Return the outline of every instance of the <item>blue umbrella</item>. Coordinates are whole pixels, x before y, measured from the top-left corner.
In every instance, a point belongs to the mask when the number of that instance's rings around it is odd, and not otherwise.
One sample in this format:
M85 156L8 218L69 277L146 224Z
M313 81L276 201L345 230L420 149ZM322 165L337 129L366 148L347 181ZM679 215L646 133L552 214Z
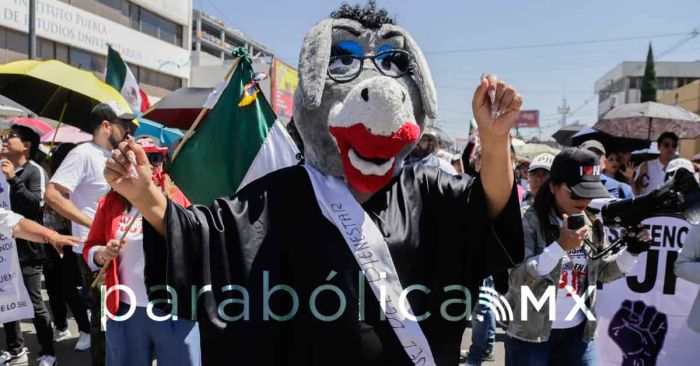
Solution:
M183 133L180 129L166 127L159 123L139 117L138 119L139 123L139 128L135 131L134 136L137 137L147 135L158 139L162 147L163 146L168 146L174 143L183 137Z

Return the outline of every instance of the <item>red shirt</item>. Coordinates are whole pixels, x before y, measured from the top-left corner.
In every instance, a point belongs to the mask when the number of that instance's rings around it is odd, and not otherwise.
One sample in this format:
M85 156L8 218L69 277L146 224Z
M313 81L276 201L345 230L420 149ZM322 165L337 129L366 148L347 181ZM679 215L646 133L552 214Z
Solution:
M124 200L120 195L112 191L104 197L100 199L97 211L87 239L83 248L82 254L86 262L89 260L89 253L91 248L97 245L105 245L110 239L117 239L116 234L122 216L126 214ZM118 258L114 258L109 265L105 278L105 282L106 290L119 284L118 271L119 265ZM106 303L107 309L112 314L116 314L120 302L119 291L113 291L107 296ZM177 187L173 186L170 199L174 202L184 207L188 207L191 203L182 192Z

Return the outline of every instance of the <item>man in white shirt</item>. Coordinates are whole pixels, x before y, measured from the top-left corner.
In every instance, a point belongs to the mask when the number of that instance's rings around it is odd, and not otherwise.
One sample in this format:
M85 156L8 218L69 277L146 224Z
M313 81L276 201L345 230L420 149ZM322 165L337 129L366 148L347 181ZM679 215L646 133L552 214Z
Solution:
M72 234L81 237L81 243L87 238L92 221L96 212L99 198L109 192L110 188L103 175L106 160L111 155L111 151L137 127L133 121L136 116L122 111L115 102L99 103L91 112L92 141L79 145L68 154L51 179L45 195L46 203L59 214L72 222ZM81 333L76 350L84 350L91 348L93 365L103 365L105 357L104 348L104 336L100 327L100 294L98 289L91 289L92 309L91 334ZM78 253L78 264L83 274L83 286L90 289L94 274L82 258L82 244L73 248L74 252Z
M635 175L635 183L633 187L636 196L642 195L652 191L664 183L666 167L670 161L676 157L679 137L674 133L668 131L662 133L657 140L658 147L660 154L657 159L645 162L640 165Z

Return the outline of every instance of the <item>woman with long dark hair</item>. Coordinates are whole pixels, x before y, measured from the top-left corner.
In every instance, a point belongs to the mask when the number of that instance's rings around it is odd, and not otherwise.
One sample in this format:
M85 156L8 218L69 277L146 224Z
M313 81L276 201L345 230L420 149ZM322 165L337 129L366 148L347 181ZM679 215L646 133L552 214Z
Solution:
M152 354L160 365L201 365L199 327L193 320L169 318L167 314L155 305L158 301L149 302L149 294L154 288L148 288L144 274L145 267L144 240L141 216L124 197L111 190L99 203L95 218L83 250L83 256L94 271L107 266L105 281L106 294L103 295L109 319L106 324L105 336L107 345L106 365L151 365ZM163 194L175 203L187 207L191 203L162 169L168 149L155 146L153 139L137 141L145 148L152 171L152 178Z
M550 178L541 186L533 204L523 215L525 260L510 273L508 298L511 303L515 319L509 323L506 340L506 364L523 366L564 365L598 365L594 344L596 324L594 312L596 282L611 282L621 277L635 265L637 255L648 249L650 237L644 229L626 236L627 248L615 255L594 259L592 258L606 246L602 223L586 209L593 199L611 197L600 181L600 168L597 156L591 152L581 149L569 149L556 156L552 164ZM546 301L535 306L533 301L526 300L530 295ZM578 304L579 299L584 299L586 306L582 309ZM521 306L525 306L527 310L524 314L520 313Z

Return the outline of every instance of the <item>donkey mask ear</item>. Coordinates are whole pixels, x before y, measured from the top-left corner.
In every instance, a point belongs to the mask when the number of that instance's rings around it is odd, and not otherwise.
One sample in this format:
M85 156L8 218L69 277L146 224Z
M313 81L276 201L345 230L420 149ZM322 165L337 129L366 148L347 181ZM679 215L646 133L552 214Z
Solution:
M298 90L302 93L305 109L315 109L320 106L324 87L331 50L333 19L327 19L320 22L310 29L305 36L301 49L299 63L299 78Z
M405 49L413 56L415 64L413 71L413 76L416 81L420 92L424 110L427 117L433 119L437 118L437 96L431 73L426 60L420 48L410 34L400 27L394 25L388 27L404 36L405 44Z

